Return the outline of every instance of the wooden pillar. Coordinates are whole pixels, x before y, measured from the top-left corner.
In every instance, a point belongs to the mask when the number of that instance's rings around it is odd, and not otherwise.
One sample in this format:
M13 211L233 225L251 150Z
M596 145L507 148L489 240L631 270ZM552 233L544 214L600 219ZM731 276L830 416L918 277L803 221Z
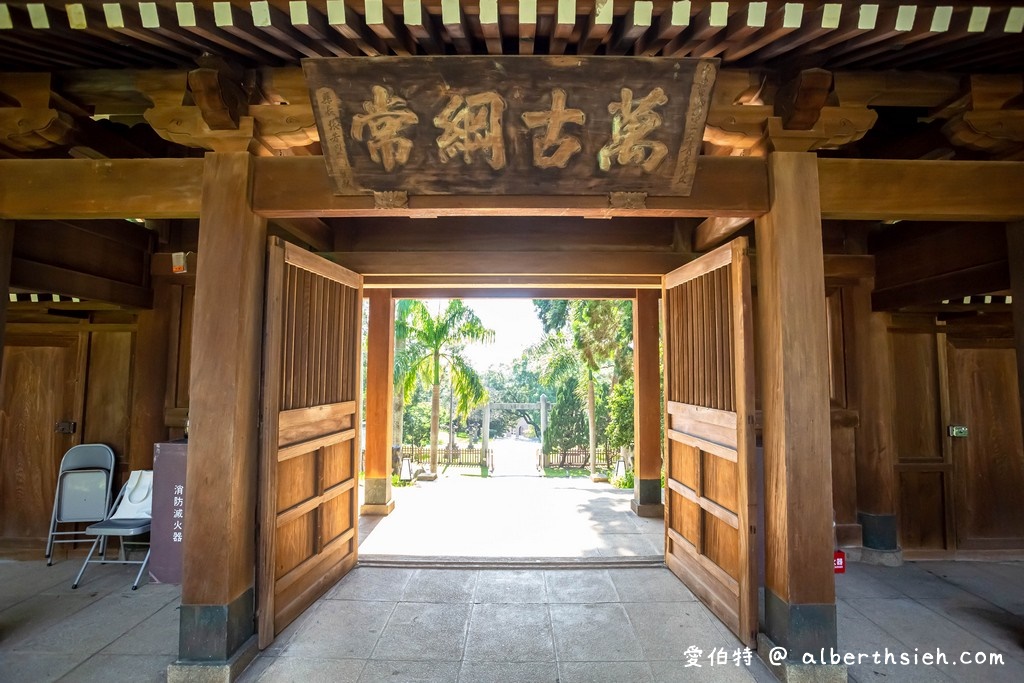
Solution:
M394 508L391 487L392 457L392 420L393 410L395 307L391 289L371 289L363 291L369 302L366 379L365 486L364 504L360 508L360 514L377 515L388 515Z
M804 153L774 152L768 158L771 210L755 222L759 305L765 494L765 631L773 642L788 649L789 662L799 662L802 654L836 646L836 616L834 591L828 354L819 191L816 156Z
M1012 298L1012 313L1014 328L1018 382L1020 398L1022 428L1024 425L1024 222L1015 222L1007 225L1008 258L1010 271Z
M660 425L662 406L660 391L659 342L660 323L659 312L659 290L637 290L633 305L634 374L634 497L631 503L632 510L640 517L664 517L664 506L662 502L661 477L662 463Z
M894 427L895 411L894 375L888 334L889 314L871 311L872 282L868 280L848 290L844 301L850 333L846 337L848 399L859 416L855 447L857 518L862 530L862 541L865 549L895 552L898 548L898 524L896 512L896 451Z
M259 435L259 402L267 231L265 219L252 214L250 196L253 163L248 152L207 154L205 159L199 237L190 380L190 435L185 494L186 527L180 620L179 665L198 663L221 667L219 677L254 648L255 506ZM171 680L191 680L177 671L168 673Z
M0 220L0 296L0 333L0 364L3 356L2 350L6 321L6 313L8 306L14 235L14 221Z

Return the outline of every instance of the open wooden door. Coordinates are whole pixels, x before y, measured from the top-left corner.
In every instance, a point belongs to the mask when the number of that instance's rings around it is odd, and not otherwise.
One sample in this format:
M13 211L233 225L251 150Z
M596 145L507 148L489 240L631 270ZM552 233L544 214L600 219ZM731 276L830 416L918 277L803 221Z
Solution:
M268 247L263 371L258 516L258 617L259 647L266 648L280 631L353 566L357 560L359 416L362 276L274 237Z
M740 238L666 275L663 280L664 354L666 408L666 564L747 646L755 647L757 629L756 508L754 430L754 365L750 274L746 238Z

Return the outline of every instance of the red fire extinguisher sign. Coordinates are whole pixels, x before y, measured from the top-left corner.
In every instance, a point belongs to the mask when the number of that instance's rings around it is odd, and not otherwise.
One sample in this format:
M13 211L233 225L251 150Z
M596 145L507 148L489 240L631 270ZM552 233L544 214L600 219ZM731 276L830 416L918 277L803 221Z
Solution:
M838 574L845 573L846 569L846 555L844 551L840 550L836 550L834 554L834 572Z

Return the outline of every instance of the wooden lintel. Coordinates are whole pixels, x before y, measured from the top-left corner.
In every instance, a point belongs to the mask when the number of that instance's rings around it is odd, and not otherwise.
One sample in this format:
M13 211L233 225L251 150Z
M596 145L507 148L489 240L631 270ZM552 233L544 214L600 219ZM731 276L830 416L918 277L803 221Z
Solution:
M541 275L610 275L637 276L665 274L687 262L690 257L684 254L667 252L609 252L495 251L491 252L441 251L427 252L360 251L356 252L330 252L322 255L346 268L365 275L495 275L518 276Z
M711 217L702 222L695 230L693 236L693 250L697 252L709 251L723 243L753 220L753 217Z
M422 217L468 215L566 215L603 217L614 216L706 216L710 214L729 216L761 215L768 209L767 174L764 160L756 158L721 158L699 157L693 189L690 197L648 196L645 209L610 209L607 195L566 196L410 195L408 209L389 210L389 215ZM268 157L256 159L253 198L254 209L258 214L272 218L288 216L380 216L371 195L336 196L321 157L299 158Z
M416 288L391 290L395 299L428 299L432 298L489 299L493 298L512 299L581 299L594 300L613 299L618 300L635 298L636 289L584 289L562 288L541 288L519 287L518 288ZM658 290L652 288L643 290L659 294ZM377 287L366 287L371 291Z
M18 258L13 258L10 279L11 287L33 291L46 291L83 299L95 299L134 308L152 308L153 294L149 287L136 285L117 281L68 269Z
M494 276L488 275L466 276L417 276L365 275L364 288L391 288L404 291L456 290L460 291L494 291L495 295L502 290L517 289L571 290L660 289L662 276L615 276L569 275L552 276L544 275L516 276Z

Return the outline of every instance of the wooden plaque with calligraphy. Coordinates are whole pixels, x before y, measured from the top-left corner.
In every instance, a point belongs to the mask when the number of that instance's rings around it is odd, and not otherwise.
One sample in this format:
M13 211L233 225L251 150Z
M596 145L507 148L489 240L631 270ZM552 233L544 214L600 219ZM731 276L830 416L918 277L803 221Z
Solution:
M582 195L640 191L652 196L689 196L718 63L711 59L584 57L449 57L346 58L306 59L303 64L328 169L339 195L400 191L416 194Z

